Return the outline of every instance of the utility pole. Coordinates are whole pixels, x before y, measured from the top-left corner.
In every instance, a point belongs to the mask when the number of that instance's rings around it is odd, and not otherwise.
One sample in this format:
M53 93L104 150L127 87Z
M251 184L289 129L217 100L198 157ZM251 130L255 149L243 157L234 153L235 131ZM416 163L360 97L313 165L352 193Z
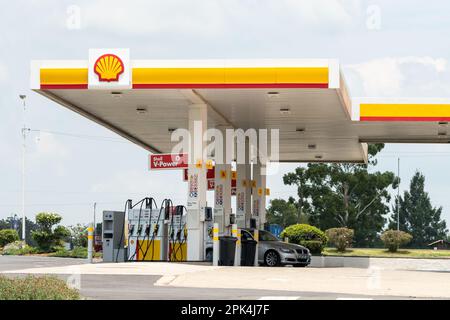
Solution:
M26 223L25 202L25 181L26 149L26 130L27 132L26 123L26 95L19 95L20 98L23 102L23 117L22 140L22 240L25 241L26 239Z
M94 204L94 213L93 211L94 215L93 220L94 225L94 229L93 233L94 237L94 241L95 241L96 231L96 207L97 203L95 201Z
M400 223L399 219L400 213L400 158L398 158L398 187L397 204L397 231L399 231L399 227Z

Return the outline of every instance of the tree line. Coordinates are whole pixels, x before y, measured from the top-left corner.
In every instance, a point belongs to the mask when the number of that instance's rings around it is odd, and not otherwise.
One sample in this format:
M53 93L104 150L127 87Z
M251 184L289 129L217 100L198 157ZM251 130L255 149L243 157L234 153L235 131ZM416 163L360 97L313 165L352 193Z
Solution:
M442 207L433 207L429 196L425 189L425 177L417 170L410 183L409 190L405 191L398 199L394 198L395 205L390 209L391 194L389 189L397 189L399 185L399 178L394 173L389 171L383 172L371 170L377 166L376 155L384 148L384 144L371 144L368 149L369 159L367 164L335 163L331 164L319 163L310 163L305 167L297 167L294 172L284 175L283 182L287 185L293 185L297 187L297 198L291 197L287 199L275 199L271 201L267 214L268 222L278 224L284 227L297 223L307 223L324 230L344 227L354 229L354 247L376 247L380 245L380 235L384 229L397 229L397 201L400 206L400 230L411 234L413 239L408 246L415 247L425 247L431 242L442 239L447 239L448 230L445 221L441 219Z

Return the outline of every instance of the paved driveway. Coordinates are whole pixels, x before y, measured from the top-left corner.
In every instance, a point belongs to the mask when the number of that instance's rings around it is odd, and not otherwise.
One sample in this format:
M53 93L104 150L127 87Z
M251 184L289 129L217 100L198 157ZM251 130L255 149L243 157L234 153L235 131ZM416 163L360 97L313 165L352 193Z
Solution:
M79 287L82 295L89 299L197 299L201 300L214 299L385 299L434 298L450 297L450 273L380 270L370 270L350 268L288 268L243 267L239 268L229 267L216 267L183 263L146 262L109 264L105 263L86 264L85 260L64 258L0 256L0 273L9 276L23 276L29 274L51 274L62 278Z

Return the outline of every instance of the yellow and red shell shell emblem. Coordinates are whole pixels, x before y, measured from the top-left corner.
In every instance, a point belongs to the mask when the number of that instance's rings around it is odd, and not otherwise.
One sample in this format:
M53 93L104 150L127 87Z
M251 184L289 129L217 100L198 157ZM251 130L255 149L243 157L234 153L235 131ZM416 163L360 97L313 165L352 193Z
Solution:
M105 82L109 82L118 81L120 76L124 71L124 65L121 59L117 56L113 54L106 54L99 57L96 61L94 65L94 71L98 76L100 81Z

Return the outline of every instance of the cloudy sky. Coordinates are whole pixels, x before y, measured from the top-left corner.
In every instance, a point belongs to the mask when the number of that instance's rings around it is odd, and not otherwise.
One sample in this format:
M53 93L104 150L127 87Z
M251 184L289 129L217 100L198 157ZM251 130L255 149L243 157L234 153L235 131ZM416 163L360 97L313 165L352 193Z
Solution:
M424 5L424 1L288 0L143 0L115 1L111 0L85 1L15 0L3 5L0 15L0 146L2 156L0 162L0 219L21 211L21 130L24 112L18 94L27 94L26 124L32 129L27 138L26 195L26 213L32 218L39 211L53 211L62 214L64 224L92 221L94 201L98 203L97 212L107 209L121 209L126 198L139 199L149 194L160 200L169 196L176 202L183 202L186 197L185 185L181 181L181 172L150 172L146 170L147 152L127 142L108 131L34 93L29 90L29 61L35 59L88 59L88 48L117 47L130 48L133 59L280 58L338 58L343 66L352 96L450 97L450 51L448 14L450 7L448 1L434 0L432 5ZM450 224L449 169L450 145L388 145L379 156L379 170L397 171L397 157L401 158L402 188L406 188L416 169L426 175L426 187L434 204L444 208L444 216ZM295 188L282 185L282 174L295 168L296 164L282 165L279 175L267 179L274 198L295 195Z

